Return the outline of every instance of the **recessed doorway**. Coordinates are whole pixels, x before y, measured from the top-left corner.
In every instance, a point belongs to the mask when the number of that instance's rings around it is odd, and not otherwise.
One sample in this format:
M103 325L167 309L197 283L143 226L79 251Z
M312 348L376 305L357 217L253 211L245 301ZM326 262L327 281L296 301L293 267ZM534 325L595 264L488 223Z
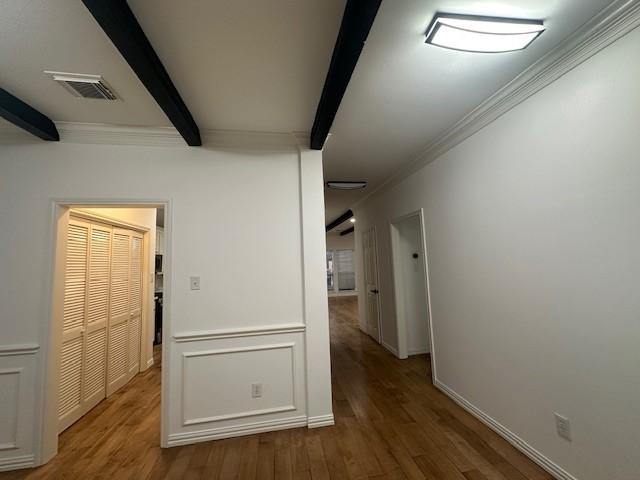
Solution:
M396 317L397 321L398 343L398 357L405 358L412 355L427 354L431 353L432 347L428 293L428 284L426 250L426 245L424 239L423 214L421 210L395 219L390 225Z

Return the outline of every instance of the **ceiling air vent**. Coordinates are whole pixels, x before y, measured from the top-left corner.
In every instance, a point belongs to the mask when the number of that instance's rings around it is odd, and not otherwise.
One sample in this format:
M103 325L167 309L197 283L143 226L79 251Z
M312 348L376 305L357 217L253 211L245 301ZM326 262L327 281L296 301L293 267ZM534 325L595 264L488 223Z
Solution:
M61 72L45 71L45 73L51 76L54 80L60 84L72 94L77 97L107 100L115 100L118 98L113 89L105 82L101 76L97 75L78 74Z

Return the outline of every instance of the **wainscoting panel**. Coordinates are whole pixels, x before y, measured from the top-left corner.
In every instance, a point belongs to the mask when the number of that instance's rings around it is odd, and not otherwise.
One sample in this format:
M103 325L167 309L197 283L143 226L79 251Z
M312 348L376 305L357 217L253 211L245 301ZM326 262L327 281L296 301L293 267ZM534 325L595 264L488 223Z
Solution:
M237 330L216 330L209 332L185 332L174 335L171 347L174 369L170 372L172 388L170 392L172 403L168 444L170 446L307 425L306 406L304 351L304 324L283 324ZM261 386L262 392L257 397L252 387L257 384Z
M5 345L0 347L0 471L4 471L33 466L35 457L34 452L33 419L35 415L35 404L34 400L36 359L38 349L38 345Z

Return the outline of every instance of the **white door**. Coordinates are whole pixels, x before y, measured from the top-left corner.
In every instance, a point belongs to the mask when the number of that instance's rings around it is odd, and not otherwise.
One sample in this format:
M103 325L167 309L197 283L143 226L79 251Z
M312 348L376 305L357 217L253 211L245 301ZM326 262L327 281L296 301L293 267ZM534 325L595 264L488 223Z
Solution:
M82 416L82 391L85 321L87 294L88 248L89 243L90 225L84 222L71 220L68 227L67 240L67 252L65 268L65 284L62 329L61 366L60 367L58 415L59 419L59 431L62 431Z
M108 328L107 397L129 381L128 369L129 329L130 308L129 303L130 288L129 284L130 268L130 254L131 232L114 227L112 239L111 273L110 290L110 312Z
M366 300L366 322L368 334L373 337L376 341L381 342L379 323L380 325L379 313L380 309L379 302L378 274L377 269L377 247L375 230L373 228L363 233L363 251Z
M87 305L83 386L83 415L106 397L107 326L109 306L109 290L111 246L111 227L91 224L90 229L89 261L87 297Z
M130 245L130 263L129 286L129 320L128 333L129 343L128 362L127 366L129 379L135 376L140 370L140 356L142 313L142 296L143 238L141 234L132 231Z

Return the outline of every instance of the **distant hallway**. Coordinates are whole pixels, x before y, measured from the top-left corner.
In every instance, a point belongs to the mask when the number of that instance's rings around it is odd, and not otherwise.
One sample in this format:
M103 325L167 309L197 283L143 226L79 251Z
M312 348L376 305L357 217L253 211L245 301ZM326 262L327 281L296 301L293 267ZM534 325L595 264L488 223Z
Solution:
M154 367L139 375L117 393L104 401L60 436L60 454L44 467L0 475L0 479L88 478L111 479L253 479L258 480L283 479L380 480L384 479L481 480L540 480L552 478L496 434L465 412L430 384L430 360L425 354L400 361L359 330L357 318L357 301L355 297L330 298L331 346L335 426L311 430L304 428L254 435L167 449L159 449L160 357L157 349Z

